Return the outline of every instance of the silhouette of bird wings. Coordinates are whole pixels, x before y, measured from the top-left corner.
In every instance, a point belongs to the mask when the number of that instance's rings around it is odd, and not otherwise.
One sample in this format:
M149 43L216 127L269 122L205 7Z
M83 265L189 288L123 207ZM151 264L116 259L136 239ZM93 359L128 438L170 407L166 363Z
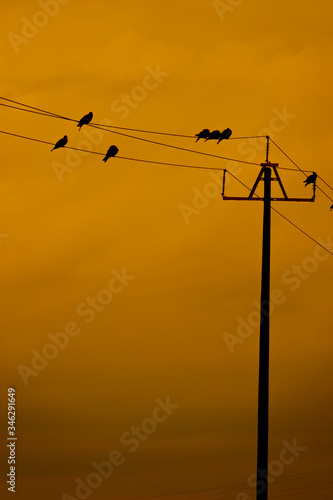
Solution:
M80 120L77 125L79 127L79 131L83 125L87 124L91 121L93 117L93 113L91 112L89 112L89 113L83 116Z
M68 140L68 138L66 134L62 139L58 140L51 151L54 151L52 150L57 149L63 147L67 144Z
M218 144L224 139L229 139L232 133L232 132L230 128L226 128L228 129L223 130L220 135L217 144Z
M210 133L209 129L203 129L200 133L196 134L197 140L196 138L196 142L201 138L208 138L208 137Z
M312 183L315 184L317 176L317 175L314 171L311 175L306 178L307 179L303 181L305 184L305 188L308 185Z
M219 138L221 133L220 132L219 130L215 130L211 132L210 132L209 136L205 139L205 143L208 140L217 139Z
M118 153L119 149L114 145L112 145L108 150L103 160L105 162L109 159L107 158L113 157Z

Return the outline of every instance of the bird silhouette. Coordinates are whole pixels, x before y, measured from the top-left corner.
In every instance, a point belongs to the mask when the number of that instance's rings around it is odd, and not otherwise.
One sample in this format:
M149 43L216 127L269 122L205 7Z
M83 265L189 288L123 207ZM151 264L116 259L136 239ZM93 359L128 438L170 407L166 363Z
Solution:
M91 121L93 117L93 113L91 112L89 112L89 113L83 116L80 120L77 125L79 127L79 131L83 125L87 124Z
M200 133L196 134L197 139L196 142L201 138L208 138L208 137L210 133L209 129L203 129Z
M62 139L58 140L51 151L55 150L53 149L59 149L57 148L63 147L67 144L68 140L68 138L66 134Z
M305 184L305 188L308 185L312 183L315 184L317 176L317 175L314 171L311 175L306 178L307 179L303 181Z
M228 129L223 130L223 133L222 131L219 137L219 139L217 143L218 144L224 139L229 139L232 133L231 129L230 128L226 128Z
M333 203L330 208L330 211L332 211L333 207Z
M104 163L105 162L109 159L107 158L114 157L116 155L119 150L115 145L111 145L103 159Z
M218 139L219 138L221 133L220 132L219 130L215 130L211 132L210 132L209 136L205 139L205 143L208 140Z

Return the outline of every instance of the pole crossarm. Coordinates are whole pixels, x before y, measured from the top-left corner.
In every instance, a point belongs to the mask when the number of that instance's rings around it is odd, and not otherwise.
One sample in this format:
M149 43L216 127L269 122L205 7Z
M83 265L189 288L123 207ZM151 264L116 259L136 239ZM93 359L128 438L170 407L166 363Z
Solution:
M250 198L248 197L231 197L223 195L223 200L230 201L262 201L265 199L261 197ZM297 202L295 201L302 202L315 202L314 198L283 198L271 197L270 200L273 201L292 201Z
M261 169L250 192L249 196L245 197L227 196L225 194L225 173L224 171L223 186L222 195L222 199L226 201L262 201L266 198L261 197L256 194L256 190L259 184L259 182L264 180L264 173L267 168L272 168L276 177L271 177L271 181L277 181L281 190L283 197L270 197L270 201L282 201L305 202L315 202L315 183L313 188L314 190L312 198L294 198L288 197L277 169L279 165L278 163L272 163L268 162L261 163Z

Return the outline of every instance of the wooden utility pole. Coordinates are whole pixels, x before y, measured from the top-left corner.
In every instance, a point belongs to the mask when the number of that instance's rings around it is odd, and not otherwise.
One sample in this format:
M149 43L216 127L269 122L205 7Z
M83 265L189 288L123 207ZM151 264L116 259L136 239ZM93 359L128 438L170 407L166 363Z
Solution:
M261 169L259 174L248 197L231 197L225 196L225 176L224 174L222 194L223 200L245 200L250 201L263 200L264 204L263 217L262 264L261 283L261 307L260 312L261 316L259 346L259 373L258 396L258 422L257 445L257 485L256 496L257 500L267 500L268 496L268 484L267 480L268 470L268 433L269 411L269 344L270 322L270 257L271 235L271 201L296 201L313 202L315 199L315 184L312 198L288 198L277 169L279 164L269 162L269 138L267 135L266 158L266 162L261 164ZM271 197L271 181L278 181L281 190L283 194L283 198ZM254 196L257 186L262 179L264 182L264 197ZM272 179L272 168L276 177Z
M264 171L264 203L263 226L262 255L261 297L261 312L259 354L259 375L258 398L258 428L257 457L257 500L267 500L267 480L268 458L268 427L269 393L269 340L270 318L270 253L271 231L271 168L267 166ZM267 471L263 478L258 477L261 471ZM259 483L262 487L258 487Z

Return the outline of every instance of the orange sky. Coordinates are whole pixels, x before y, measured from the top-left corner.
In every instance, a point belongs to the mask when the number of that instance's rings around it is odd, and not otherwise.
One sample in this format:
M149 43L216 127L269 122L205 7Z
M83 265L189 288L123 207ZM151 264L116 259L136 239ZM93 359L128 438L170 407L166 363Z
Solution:
M51 146L0 134L2 163L0 235L3 345L1 366L2 408L6 409L7 387L15 386L17 402L17 500L90 498L94 500L129 499L170 495L170 499L214 498L244 500L255 498L255 490L249 484L256 467L256 433L259 330L254 323L260 292L262 203L222 202L219 172L142 163L116 158L103 163L101 156L62 149L50 153ZM332 4L326 1L317 6L299 1L228 0L108 1L53 0L2 2L1 31L1 96L76 119L93 110L95 121L131 128L192 135L203 129L232 129L234 137L269 135L303 170L314 171L333 186L330 156L332 129ZM281 291L271 318L270 440L269 453L274 479L270 486L271 498L318 499L317 485L332 483L332 405L330 396L332 373L332 260L327 254L273 211L272 234L271 288ZM74 123L1 107L1 130L54 143L67 133L71 146L103 153L114 143L119 149L118 156L231 170L243 182L252 186L259 168L186 152L86 127L79 132ZM274 207L333 252L331 201L319 192L315 203L274 203ZM265 145L261 139L197 142L192 138L127 133L189 149L257 163L265 160ZM301 172L279 171L289 196L311 197L311 187L304 188ZM272 143L269 159L282 167L295 168ZM248 191L229 177L227 195L245 196ZM2 439L2 469L8 473L7 454ZM303 451L283 452L295 442ZM319 498L331 499L332 490L324 489ZM92 486L76 491L79 480ZM95 470L104 461L104 476ZM332 197L330 187L317 183ZM179 493L205 490L199 495ZM280 462L286 452L289 463ZM8 488L2 479L1 492ZM229 345L226 338L239 340Z

